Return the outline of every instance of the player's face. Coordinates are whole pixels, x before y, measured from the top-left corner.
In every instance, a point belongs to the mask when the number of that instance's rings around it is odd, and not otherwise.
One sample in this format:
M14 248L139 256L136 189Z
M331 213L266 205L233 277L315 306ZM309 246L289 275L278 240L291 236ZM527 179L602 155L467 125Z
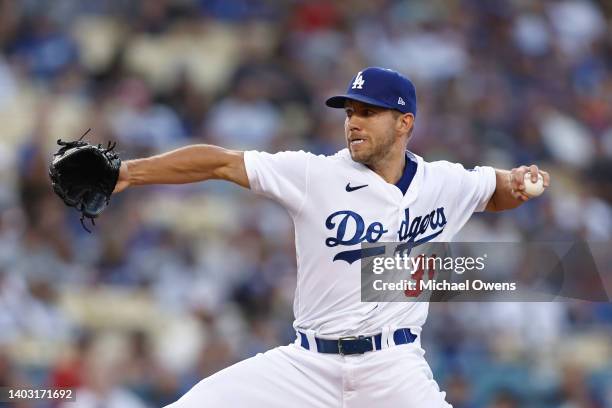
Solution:
M345 107L346 116L345 123L345 135L349 151L353 160L363 164L372 166L376 164L379 160L383 160L392 150L393 144L397 141L396 132L396 117L391 110L378 107L355 101L347 100Z

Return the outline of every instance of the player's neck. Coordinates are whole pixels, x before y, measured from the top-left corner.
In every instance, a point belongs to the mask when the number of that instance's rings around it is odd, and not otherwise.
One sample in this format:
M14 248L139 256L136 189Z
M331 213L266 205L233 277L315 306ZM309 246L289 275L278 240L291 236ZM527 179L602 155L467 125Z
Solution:
M383 178L387 183L396 184L400 179L404 170L406 162L405 148L400 152L391 152L383 158L372 165L368 165L369 168Z

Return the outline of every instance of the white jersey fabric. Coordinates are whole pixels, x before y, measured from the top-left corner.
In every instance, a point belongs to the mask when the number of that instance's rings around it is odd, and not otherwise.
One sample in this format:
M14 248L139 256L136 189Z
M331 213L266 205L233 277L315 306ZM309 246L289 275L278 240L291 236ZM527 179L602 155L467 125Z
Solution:
M364 242L449 241L463 226L474 212L483 211L496 187L495 170L490 167L477 167L468 171L461 165L445 161L427 162L417 155L407 151L407 158L416 163L416 172L405 195L396 186L387 182L366 166L352 160L346 148L331 156L317 155L301 151L290 151L273 154L254 151L245 152L244 159L251 189L278 202L287 209L294 223L297 264L297 284L294 301L295 328L322 338L336 338L349 335L373 335L381 332L381 328L389 326L410 328L419 335L428 313L428 302L412 302L362 303L360 291L360 244Z

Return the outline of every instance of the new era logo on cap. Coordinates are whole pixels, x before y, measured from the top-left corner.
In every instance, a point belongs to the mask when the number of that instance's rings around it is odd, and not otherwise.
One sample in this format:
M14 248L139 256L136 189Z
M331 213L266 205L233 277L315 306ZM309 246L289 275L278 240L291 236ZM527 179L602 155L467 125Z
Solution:
M407 78L395 71L388 69L376 67L369 67L358 72L349 84L346 94L334 96L326 100L326 105L335 108L344 108L346 100L354 100L380 107L397 110L403 113L411 113L416 116L416 92L413 83Z

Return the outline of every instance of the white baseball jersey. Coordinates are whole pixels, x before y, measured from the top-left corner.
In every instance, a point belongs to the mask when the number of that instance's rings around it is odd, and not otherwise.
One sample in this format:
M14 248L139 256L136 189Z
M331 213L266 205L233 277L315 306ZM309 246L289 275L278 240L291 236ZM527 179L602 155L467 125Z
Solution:
M429 163L409 151L406 156L416 165L416 171L405 194L395 185L388 183L367 167L352 160L347 148L331 156L315 155L301 151L271 154L253 151L245 152L244 159L251 189L277 201L287 209L294 223L297 260L297 284L294 301L295 329L313 331L319 337L337 338L346 335L369 335L379 333L383 326L408 327L418 334L427 317L429 303L421 302L362 303L360 291L361 242L450 241L475 211L483 211L495 189L495 170L490 167L478 167L468 171L461 165L443 161Z

